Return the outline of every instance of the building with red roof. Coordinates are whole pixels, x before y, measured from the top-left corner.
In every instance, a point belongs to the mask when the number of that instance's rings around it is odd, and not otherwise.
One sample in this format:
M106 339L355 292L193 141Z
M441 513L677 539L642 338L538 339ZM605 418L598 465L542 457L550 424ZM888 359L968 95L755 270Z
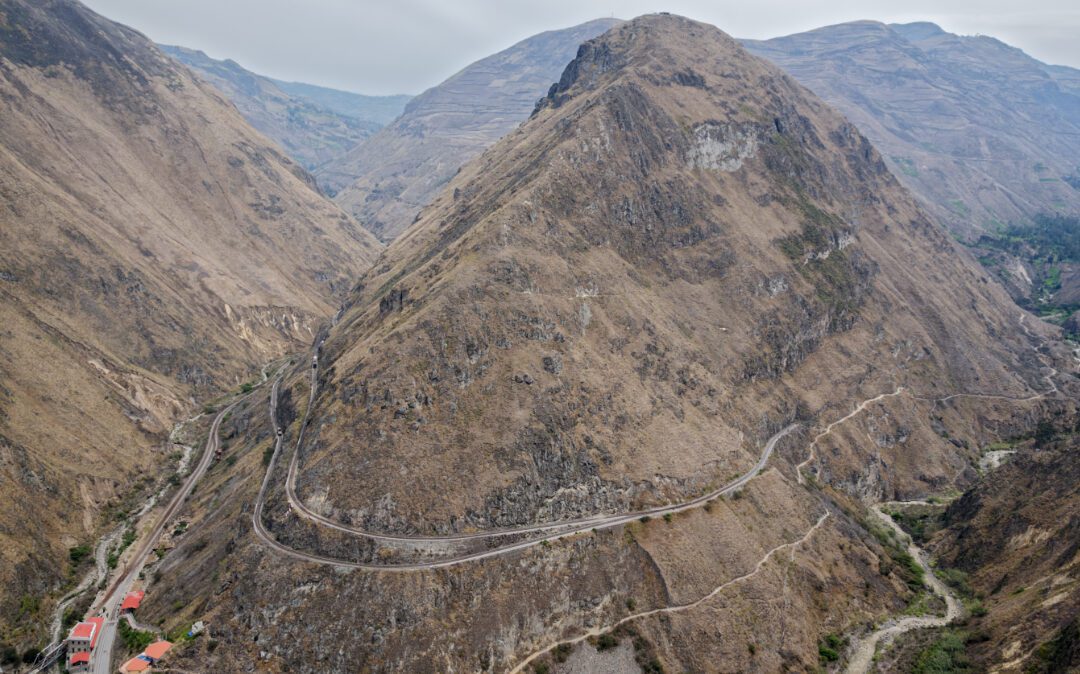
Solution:
M151 663L140 656L131 659L124 663L120 668L121 674L132 674L140 672L145 672L151 668Z
M138 609L145 594L143 591L134 591L128 593L121 604L120 609L122 611L130 611L132 612Z
M173 645L171 642L162 640L151 644L144 650L143 655L150 659L152 663L160 660L163 656Z
M95 646L105 620L101 617L94 617L84 621L77 623L72 629L67 640L67 652L70 654L83 653L89 653Z
M87 672L89 672L90 666L90 652L79 652L71 655L68 665L68 671L72 674Z

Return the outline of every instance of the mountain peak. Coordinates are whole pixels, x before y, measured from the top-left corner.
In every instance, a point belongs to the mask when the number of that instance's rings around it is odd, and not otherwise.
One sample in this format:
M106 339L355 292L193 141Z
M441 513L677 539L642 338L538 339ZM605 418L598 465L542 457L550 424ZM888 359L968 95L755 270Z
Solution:
M947 34L947 32L935 23L931 22L921 21L922 22L900 23L888 24L889 28L896 31L909 40L917 42L918 41Z
M567 66L558 82L552 85L546 97L538 102L536 112L546 107L559 107L570 97L608 84L620 77L632 74L655 84L675 84L704 88L706 84L703 75L695 70L695 64L733 63L748 56L734 39L716 27L669 13L655 13L641 16L624 23L581 45L575 58Z

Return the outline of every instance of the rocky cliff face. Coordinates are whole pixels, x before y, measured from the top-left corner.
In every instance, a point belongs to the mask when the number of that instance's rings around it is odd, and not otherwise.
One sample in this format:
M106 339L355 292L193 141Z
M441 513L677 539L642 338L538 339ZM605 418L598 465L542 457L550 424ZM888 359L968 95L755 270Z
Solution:
M575 27L539 34L469 66L447 80L412 99L399 119L345 154L320 167L315 174L340 205L384 241L395 238L413 222L418 212L442 190L457 170L523 121L581 44L616 24L616 20L598 19Z
M838 25L764 41L743 41L750 51L774 62L843 113L874 143L900 181L917 195L928 210L953 231L972 241L982 232L995 232L1005 224L1028 222L1039 212L1080 212L1076 157L1080 150L1080 90L1077 70L1046 65L987 35L970 37L952 35L929 23L887 25L866 21Z
M194 400L238 385L269 359L310 342L317 323L331 314L351 282L377 254L380 244L318 193L310 176L243 121L221 95L163 54L139 33L103 19L75 1L0 1L0 367L0 491L8 506L0 516L0 625L41 618L19 607L21 598L40 598L62 578L67 550L99 533L101 510L144 485L142 474L165 464L162 446L173 423L192 409Z
M335 569L333 562L287 558L251 532L251 510L273 435L262 403L236 416L247 431L237 443L235 467L213 476L192 507L200 525L162 564L152 616L175 622L205 616L218 627L215 651L196 644L182 656L181 668L408 671L520 671L525 661L551 668L577 647L568 641L620 627L598 646L621 640L647 671L711 670L807 671L818 665L820 639L867 625L900 608L913 592L884 549L863 527L857 500L925 495L969 480L980 441L1026 421L1048 386L1035 348L1045 327L1022 325L1006 294L923 213L863 135L806 89L714 28L667 14L624 23L585 44L526 122L462 170L357 286L321 344L313 406L285 429L291 446L303 424L305 438L297 456L296 496L303 506L340 528L314 524L287 501L283 484L289 449L271 475L263 518L269 537L297 552L389 568L379 571ZM447 568L405 571L400 563L447 552L392 544L347 532L448 535L597 515L690 500L746 472L760 460L765 441L793 423L762 472L740 495L670 517L593 532ZM282 384L287 401L308 400L309 360ZM805 461L813 480L797 480L794 466ZM1001 398L947 397L979 392Z
M161 46L162 51L189 67L205 80L224 93L253 127L275 141L293 158L307 169L312 170L346 152L400 114L408 100L409 96L366 96L301 84L281 82L250 72L232 60L216 60L199 51L176 46Z

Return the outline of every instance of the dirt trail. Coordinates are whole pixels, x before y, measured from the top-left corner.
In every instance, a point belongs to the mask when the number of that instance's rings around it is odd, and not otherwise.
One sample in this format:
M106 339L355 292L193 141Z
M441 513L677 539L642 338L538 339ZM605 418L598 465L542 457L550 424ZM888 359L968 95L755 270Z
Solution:
M508 674L520 674L531 662L562 645L572 645L611 631L627 623L652 615L676 613L694 609L716 596L729 587L746 581L754 576L778 553L787 549L791 550L809 540L824 523L829 516L828 511L820 516L816 523L800 538L794 541L779 545L768 552L755 566L751 571L743 575L727 581L716 587L712 591L691 603L662 607L631 614L610 625L592 628L573 638L554 642L546 647L531 654L512 669Z

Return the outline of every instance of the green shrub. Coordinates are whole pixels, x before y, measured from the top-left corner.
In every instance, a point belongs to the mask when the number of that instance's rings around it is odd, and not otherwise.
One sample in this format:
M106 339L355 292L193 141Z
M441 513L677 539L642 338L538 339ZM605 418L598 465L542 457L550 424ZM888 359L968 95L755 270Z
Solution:
M819 657L822 662L836 662L839 658L839 653L835 650L825 645L819 645Z
M965 651L965 636L959 632L947 630L918 655L912 670L913 674L959 674L971 671Z
M6 644L0 645L0 664L5 665L13 665L17 663L19 659L18 651L15 647L5 643Z
M596 649L601 652L612 649L618 646L619 641L612 633L606 633L598 636L596 643Z
M82 544L69 549L69 558L73 564L77 565L91 553L91 547L87 544Z
M973 591L970 585L967 573L959 569L951 568L946 569L938 569L936 575L944 582L965 597L969 597L973 596Z
M154 641L155 636L152 632L139 630L131 627L125 619L118 621L118 633L128 651L138 653L145 649L148 645Z

